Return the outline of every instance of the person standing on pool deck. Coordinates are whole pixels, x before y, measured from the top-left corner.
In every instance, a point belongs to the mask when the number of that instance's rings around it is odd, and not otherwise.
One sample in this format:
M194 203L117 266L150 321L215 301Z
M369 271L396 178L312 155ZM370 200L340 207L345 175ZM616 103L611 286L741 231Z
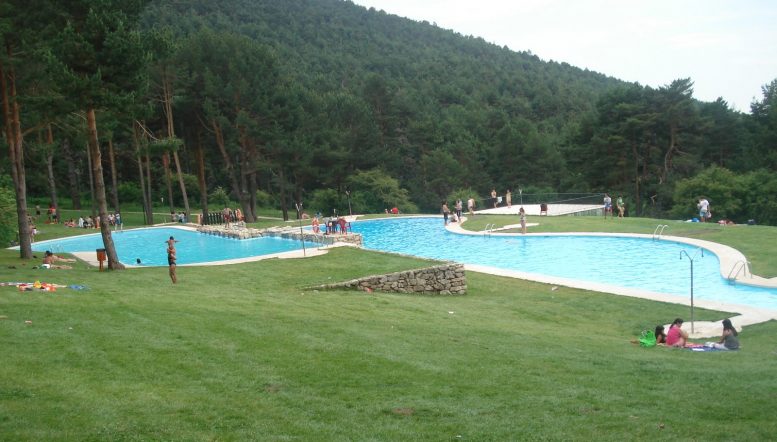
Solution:
M625 206L623 199L621 195L619 195L617 201L617 207L619 211L619 215L617 216L620 218L624 218Z
M493 207L496 208L498 203L496 190L494 189L492 189L491 194L491 198L493 202Z
M474 217L475 199L470 196L467 203L469 214Z
M455 205L455 212L458 219L459 221L461 218L462 214L463 204L461 199L457 199Z
M167 250L167 256L169 268L169 275L173 284L177 284L176 265L176 250L173 244L169 244Z

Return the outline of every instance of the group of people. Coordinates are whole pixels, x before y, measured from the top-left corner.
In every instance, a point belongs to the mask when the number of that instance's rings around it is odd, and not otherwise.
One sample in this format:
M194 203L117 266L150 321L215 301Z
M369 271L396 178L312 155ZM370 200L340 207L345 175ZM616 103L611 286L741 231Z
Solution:
M454 210L455 211L451 212L448 206L446 201L442 201L441 210L444 219L444 223L446 226L451 222L460 222L462 217L463 203L461 199L457 199L454 206ZM474 208L474 201L471 197L468 201L468 209L471 215L473 214Z
M684 322L681 318L676 318L670 326L668 331L665 332L665 327L662 325L658 325L655 330L656 343L672 347L685 347L691 344L688 340L688 333L681 328ZM703 345L709 347L721 350L735 350L739 349L739 344L738 333L728 318L722 321L723 328L722 335L718 342L708 342Z
M604 211L603 209L605 220L609 214L611 218L614 217L613 213L613 209L612 198L606 192L603 199ZM625 212L625 204L622 196L620 194L616 201L616 205L618 212L618 217L623 219Z

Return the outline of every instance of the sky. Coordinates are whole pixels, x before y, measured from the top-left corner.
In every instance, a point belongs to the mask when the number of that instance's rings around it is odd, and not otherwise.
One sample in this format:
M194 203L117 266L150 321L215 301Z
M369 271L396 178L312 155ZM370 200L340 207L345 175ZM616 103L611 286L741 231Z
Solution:
M418 21L426 21L467 36L481 37L486 41L518 51L528 51L546 61L552 60L599 72L623 80L655 88L670 84L673 80L690 77L694 83L694 98L704 101L714 101L720 96L735 110L749 113L751 101L763 99L762 87L777 78L777 1L767 0L489 0L352 0L355 4Z

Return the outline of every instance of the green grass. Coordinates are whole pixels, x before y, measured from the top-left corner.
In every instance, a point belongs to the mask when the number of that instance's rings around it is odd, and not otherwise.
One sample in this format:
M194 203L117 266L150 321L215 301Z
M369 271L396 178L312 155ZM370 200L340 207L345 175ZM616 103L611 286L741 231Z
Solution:
M179 267L179 285L170 284L164 267L105 273L81 266L69 271L33 270L12 251L0 250L0 280L40 280L89 286L88 291L21 292L0 286L0 398L0 440L527 440L768 440L777 437L773 411L777 403L777 381L774 377L776 321L746 328L740 336L744 348L740 352L700 353L665 348L643 349L628 342L641 331L687 313L687 307L565 288L468 272L469 293L461 298L303 290L311 285L429 265L427 261L343 247L321 257L298 260L273 260L219 267ZM698 320L719 320L727 314L697 309Z

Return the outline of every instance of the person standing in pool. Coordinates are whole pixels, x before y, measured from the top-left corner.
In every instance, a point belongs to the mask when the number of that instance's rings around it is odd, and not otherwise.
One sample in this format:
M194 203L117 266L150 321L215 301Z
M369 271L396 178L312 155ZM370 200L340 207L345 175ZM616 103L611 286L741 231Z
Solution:
M523 207L520 207L519 212L520 218L520 222L522 233L522 234L526 234L527 232L526 227L526 215L525 211Z
M446 225L447 226L449 221L448 220L450 212L446 202L443 201L442 204L441 210L443 214L444 220L444 225Z
M169 275L173 284L177 284L176 263L177 258L176 255L176 250L173 244L169 243L167 250L167 255L169 270Z
M178 241L174 239L174 236L170 236L168 240L166 242L168 246L168 248L175 248L175 243L179 242Z

